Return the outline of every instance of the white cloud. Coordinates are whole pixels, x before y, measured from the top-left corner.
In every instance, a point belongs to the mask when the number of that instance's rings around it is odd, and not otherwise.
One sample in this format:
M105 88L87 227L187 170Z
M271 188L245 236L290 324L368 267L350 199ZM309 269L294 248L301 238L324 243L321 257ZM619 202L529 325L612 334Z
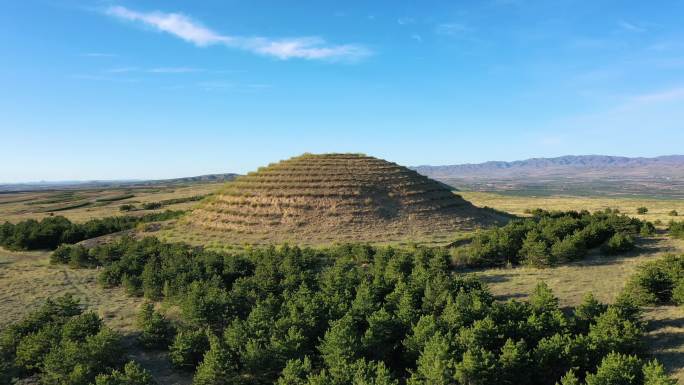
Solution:
M182 14L176 13L151 12L147 13L134 11L121 6L113 6L106 9L107 14L121 19L139 23L170 34L201 47L213 45L222 45L284 60L295 58L315 60L358 60L372 53L365 47L354 44L333 45L328 43L320 37L307 37L285 38L278 39L261 37L246 37L222 35L206 27Z

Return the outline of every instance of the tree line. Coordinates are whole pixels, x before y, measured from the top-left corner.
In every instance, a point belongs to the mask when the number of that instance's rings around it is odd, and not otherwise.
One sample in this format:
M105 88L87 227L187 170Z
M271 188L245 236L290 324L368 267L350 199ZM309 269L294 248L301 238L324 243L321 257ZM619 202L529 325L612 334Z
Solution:
M538 209L530 212L533 217L515 220L502 227L481 231L474 236L469 244L453 249L452 254L457 265L477 267L525 264L540 267L549 266L579 260L585 257L589 250L600 247L602 253L610 255L618 254L632 250L635 246L634 237L638 235L648 236L655 233L655 228L652 223L627 216L609 209L602 212L575 211L553 212Z
M127 293L179 306L181 318L173 323L147 305L140 314L141 340L148 348L168 349L171 362L177 368L194 372L195 385L242 384L317 385L368 384L445 384L502 384L561 385L585 384L673 385L661 365L645 356L642 341L644 330L637 301L626 292L610 305L602 304L589 294L580 305L565 312L558 301L546 284L539 284L527 300L496 301L484 283L473 276L454 273L447 249L414 247L401 249L354 244L321 249L290 247L247 248L242 252L218 253L182 244L165 244L154 238L126 239L88 249L77 246L63 246L52 261L60 263L74 250L80 250L84 264L104 266L98 280L104 287L125 286Z
M168 220L181 216L185 211L167 211L160 213L153 213L140 216L118 216L95 219L82 223L74 223L62 216L48 216L39 221L31 219L14 224L7 222L0 226L0 246L15 251L23 250L54 249L61 244L72 244L84 240L133 228L140 223Z

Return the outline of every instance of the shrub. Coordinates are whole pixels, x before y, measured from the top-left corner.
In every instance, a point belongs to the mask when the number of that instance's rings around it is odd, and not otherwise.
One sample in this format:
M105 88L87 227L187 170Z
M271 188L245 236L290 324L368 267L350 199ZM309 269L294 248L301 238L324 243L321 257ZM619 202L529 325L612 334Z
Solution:
M671 298L674 303L678 305L684 305L684 279L679 279L672 290L672 294Z
M668 228L668 231L672 237L678 238L680 239L684 239L684 221L678 222L670 221Z
M194 370L199 363L209 347L209 342L207 338L207 331L196 329L180 330L176 335L173 342L169 348L169 357L173 366L180 369L189 370Z
M95 385L154 385L155 383L150 373L135 362L129 361L125 366L123 372L115 369L109 374L101 374L96 377Z
M644 207L640 207L636 210L638 214L643 215L648 213L648 208Z
M640 230L640 235L645 237L654 235L656 233L656 229L654 225L652 223L648 222L644 222L641 227Z
M527 234L527 236L524 241L520 250L520 255L524 264L539 267L544 267L552 265L555 261L555 257L549 254L548 250L548 246L546 242L539 233L534 231Z
M65 244L60 244L57 248L50 256L50 263L55 264L67 264L70 259L71 245Z
M120 336L109 329L102 327L102 320L93 312L81 313L79 306L69 295L54 299L49 299L37 310L18 322L10 325L0 333L0 378L6 383L11 383L8 379L13 377L21 382L28 376L35 376L41 384L58 385L90 385L98 375L120 368L124 354Z
M123 212L131 211L135 210L135 206L132 204L124 204L119 206L119 210Z
M635 249L635 243L633 238L629 235L621 233L616 233L602 246L601 250L603 254L610 255L616 255L628 251Z
M141 331L138 340L142 346L149 349L158 348L164 348L168 346L173 337L174 331L170 322L161 314L155 310L153 303L144 303L137 317L137 326Z
M586 380L586 385L636 385L643 384L643 375L642 370L643 362L635 356L619 354L620 353L609 353L602 361L595 374L588 374Z
M670 216L676 216L674 217L678 216L678 211L676 210L672 210L667 214Z
M644 305L649 304L666 304L672 301L679 303L684 298L684 288L681 287L684 279L684 256L677 256L669 255L655 261L646 263L639 266L636 273L630 278L625 288L625 293L629 295L639 303Z
M578 260L583 258L587 253L587 251L585 243L581 233L577 233L566 237L562 240L554 243L551 248L551 253L553 260L565 262Z
M162 207L162 204L159 202L147 202L142 204L142 208L145 210L153 210L158 209Z

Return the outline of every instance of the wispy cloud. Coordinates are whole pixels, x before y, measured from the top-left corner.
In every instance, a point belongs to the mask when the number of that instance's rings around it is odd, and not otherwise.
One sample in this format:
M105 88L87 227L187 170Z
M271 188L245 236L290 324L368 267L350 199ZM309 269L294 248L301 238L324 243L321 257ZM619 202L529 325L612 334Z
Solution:
M440 23L435 28L435 32L440 35L449 36L457 36L462 35L471 31L471 29L465 25L460 23Z
M642 26L635 23L630 22L623 20L618 21L618 26L623 29L627 31L634 32L645 32L646 28Z
M410 17L402 17L397 19L397 24L401 25L405 25L414 24L416 20Z
M75 74L70 76L72 79L92 81L100 81L120 83L135 83L140 82L140 79L125 78L113 76L109 77L110 76L105 76L86 74Z
M320 37L270 38L262 37L247 37L223 35L212 30L184 15L179 13L149 12L139 12L120 6L107 7L106 13L111 16L128 21L137 22L162 32L168 33L181 39L201 47L213 45L221 45L283 60L296 58L301 59L341 61L339 60L353 61L358 60L371 54L370 50L363 46L355 44L330 44Z
M203 72L204 70L199 68L185 67L162 67L158 68L154 68L149 70L148 72L155 73L164 73L173 74L190 73Z
M105 72L112 73L127 73L134 72L140 70L136 67L118 67L116 68L112 68L105 71Z
M684 87L677 87L679 88L674 88L662 90L654 92L641 94L633 96L631 99L633 102L642 103L670 102L680 100L684 100Z
M117 56L116 54L106 53L95 52L92 52L88 53L84 53L80 55L84 57L103 58L115 57Z

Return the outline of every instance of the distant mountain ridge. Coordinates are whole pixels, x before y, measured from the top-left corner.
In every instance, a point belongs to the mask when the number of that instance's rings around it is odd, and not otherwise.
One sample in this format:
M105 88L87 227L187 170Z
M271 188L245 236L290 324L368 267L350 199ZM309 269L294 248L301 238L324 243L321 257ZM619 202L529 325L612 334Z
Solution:
M469 164L434 166L427 165L414 167L416 171L429 177L441 179L463 178L472 179L535 177L552 176L560 176L581 178L604 177L661 177L684 178L684 155L670 155L651 158L596 155L570 155L552 158L534 158L512 162L498 161L492 161L476 164Z
M231 173L224 173L220 174L209 174L197 176L168 179L148 180L103 180L81 181L32 182L27 183L7 184L0 184L0 192L35 191L43 190L62 189L102 188L121 187L140 187L164 185L171 185L191 183L200 183L223 182L233 180L239 174Z

